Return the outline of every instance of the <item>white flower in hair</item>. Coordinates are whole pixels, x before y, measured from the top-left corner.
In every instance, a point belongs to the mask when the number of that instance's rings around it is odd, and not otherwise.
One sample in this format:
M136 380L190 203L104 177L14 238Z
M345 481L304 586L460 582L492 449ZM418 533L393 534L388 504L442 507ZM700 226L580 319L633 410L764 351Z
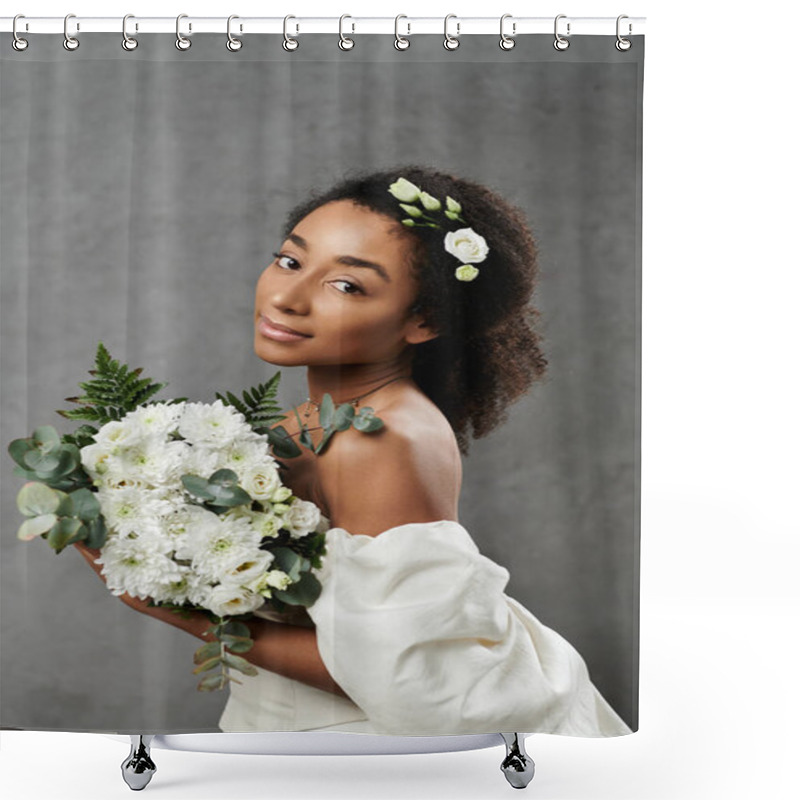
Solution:
M442 229L441 225L436 222L434 217L428 216L425 211L434 212L442 210L442 205L440 201L403 177L390 184L388 191L400 201L400 206L409 216L400 221L407 227L429 227ZM447 252L459 259L462 263L455 271L455 276L458 280L466 282L474 280L480 271L473 265L484 261L489 250L486 240L469 226L446 233L444 241L444 246ZM466 222L461 216L462 206L455 200L447 195L444 213L448 220ZM419 202L423 208L411 204Z
M446 234L444 242L445 249L465 264L479 263L485 260L489 249L484 238L478 234L471 228L463 228L455 231L451 231Z

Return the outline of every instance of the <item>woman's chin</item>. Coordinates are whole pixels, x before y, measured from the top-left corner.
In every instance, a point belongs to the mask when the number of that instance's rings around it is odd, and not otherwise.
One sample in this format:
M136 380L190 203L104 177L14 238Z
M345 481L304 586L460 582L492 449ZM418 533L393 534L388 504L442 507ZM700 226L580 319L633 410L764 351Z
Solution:
M298 356L289 352L284 347L283 352L279 344L272 346L271 343L265 343L263 337L259 336L255 340L254 350L255 354L262 360L273 365L289 367L296 366L305 366L307 362Z

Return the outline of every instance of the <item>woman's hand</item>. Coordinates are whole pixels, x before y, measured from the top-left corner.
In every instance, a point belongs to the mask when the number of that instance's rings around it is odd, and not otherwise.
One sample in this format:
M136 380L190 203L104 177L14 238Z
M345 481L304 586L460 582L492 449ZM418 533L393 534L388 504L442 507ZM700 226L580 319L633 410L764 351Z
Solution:
M99 549L91 548L87 546L83 541L74 542L74 546L81 554L102 581L106 584L106 580L102 573L102 565L94 563L96 559L100 557L101 553ZM149 599L142 599L131 596L127 592L119 596L122 601L135 610L147 614L151 614L153 607L148 605Z

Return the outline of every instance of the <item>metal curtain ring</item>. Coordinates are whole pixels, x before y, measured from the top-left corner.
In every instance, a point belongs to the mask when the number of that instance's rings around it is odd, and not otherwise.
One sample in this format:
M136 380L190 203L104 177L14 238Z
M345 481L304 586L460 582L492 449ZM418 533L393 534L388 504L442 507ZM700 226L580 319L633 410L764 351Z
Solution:
M406 14L398 14L395 19L395 38L394 47L398 50L407 50L410 46L410 39L399 36L398 25L400 17L408 19ZM407 36L411 36L410 23L407 23Z
M23 14L18 14L13 18L12 29L13 36L12 45L14 49L21 52L27 49L29 43L26 39L19 37L16 27L18 18L25 18ZM26 24L26 30L27 28L27 22Z
M445 16L444 25L444 36L443 45L446 49L451 51L457 49L460 44L458 37L460 34L460 22L457 20L456 27L456 32L455 36L448 33L448 22L450 18L457 18L457 14L449 14Z
M238 19L239 15L229 15L227 23L227 34L228 40L226 44L227 49L232 52L237 52L242 48L243 44L242 40L234 37L231 32L231 22L234 18ZM240 24L240 32L242 31L242 27Z
M630 40L621 36L620 31L620 20L630 18L626 15L621 15L617 18L616 27L616 32L617 40L615 43L615 47L620 51L626 51L631 48L632 44ZM632 26L629 22L628 27L628 35L632 34Z
M558 23L560 19L567 18L568 15L560 14L555 17L554 28L555 39L554 44L555 49L561 51L566 50L569 46L569 40L561 35L558 30ZM567 36L570 36L570 24L568 21L567 26Z
M515 41L513 37L516 35L516 23L512 21L512 33L510 36L504 33L504 22L506 18L512 17L512 14L503 14L500 20L500 38L499 45L502 50L511 50L515 45Z
M74 51L79 47L79 43L78 39L69 35L68 30L68 19L77 15L70 13L65 16L64 23L64 37L63 47L69 51ZM76 23L76 30L79 31L79 23Z
M351 50L354 46L354 40L344 36L342 28L343 20L348 17L352 19L351 15L347 14L342 14L339 20L339 39L338 46L343 50ZM355 32L355 23L352 23L352 32Z
M177 36L175 44L177 49L181 51L188 50L192 43L190 39L182 35L180 31L180 19L188 17L188 14L182 13L177 16L176 21L176 36ZM189 29L191 33L191 23L189 23Z
M138 40L134 37L128 36L126 28L127 20L130 18L134 18L134 14L127 14L123 17L122 28L122 32L123 38L121 44L122 48L128 51L134 50L138 45ZM138 31L138 24L136 24L136 28Z
M299 46L299 40L288 35L287 30L287 21L290 19L297 19L292 15L287 15L284 17L283 30L284 41L282 43L283 48L287 51L295 51ZM299 23L296 23L296 33L299 33Z

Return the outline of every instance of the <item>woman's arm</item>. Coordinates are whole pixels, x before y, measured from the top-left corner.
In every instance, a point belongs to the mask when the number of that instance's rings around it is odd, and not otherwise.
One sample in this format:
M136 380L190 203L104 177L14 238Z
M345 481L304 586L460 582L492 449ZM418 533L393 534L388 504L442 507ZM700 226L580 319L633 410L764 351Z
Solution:
M320 656L317 645L316 630L257 618L245 622L255 643L249 652L238 654L254 665L306 684L345 697L349 697L332 678ZM155 618L181 629L204 642L217 641L213 634L204 635L214 625L203 612L190 612L188 617L165 608L148 606L148 602L125 593L119 597L124 603L139 612ZM101 573L102 566L93 562L101 555L99 550L90 548L80 541L75 546L99 577L105 582L105 578Z

